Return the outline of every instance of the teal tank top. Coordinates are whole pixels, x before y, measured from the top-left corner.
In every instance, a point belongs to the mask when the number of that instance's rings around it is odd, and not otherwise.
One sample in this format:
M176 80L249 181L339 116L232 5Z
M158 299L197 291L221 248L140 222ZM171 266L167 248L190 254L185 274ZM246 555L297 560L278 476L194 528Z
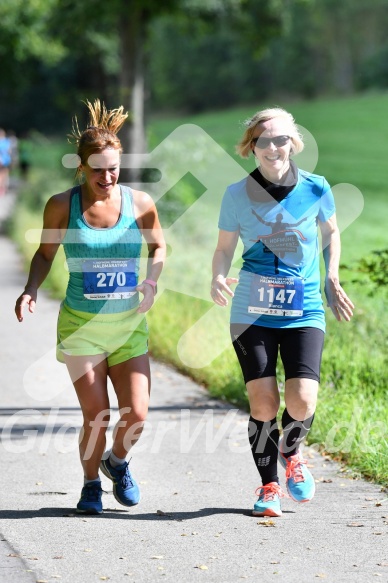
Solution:
M121 209L117 224L108 228L96 228L88 224L83 215L80 185L71 190L69 222L67 230L62 242L64 248L69 274L65 303L74 310L91 313L118 313L128 311L138 306L139 296L135 289L138 282L139 263L142 243L142 235L137 224L134 213L132 189L119 184L121 193Z

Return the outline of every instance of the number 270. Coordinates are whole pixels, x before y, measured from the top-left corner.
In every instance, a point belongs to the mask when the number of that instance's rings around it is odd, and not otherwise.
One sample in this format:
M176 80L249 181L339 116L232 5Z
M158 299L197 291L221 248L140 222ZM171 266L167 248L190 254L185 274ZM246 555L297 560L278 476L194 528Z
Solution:
M105 286L113 287L115 284L115 279L117 287L123 287L126 283L126 276L124 272L102 272L97 274L97 287L107 287ZM108 279L110 281L105 281Z

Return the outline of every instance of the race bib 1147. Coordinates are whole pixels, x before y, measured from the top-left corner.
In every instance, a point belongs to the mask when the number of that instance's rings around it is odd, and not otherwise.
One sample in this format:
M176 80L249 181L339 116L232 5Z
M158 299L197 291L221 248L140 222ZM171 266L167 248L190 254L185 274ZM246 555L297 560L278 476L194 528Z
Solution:
M297 277L271 276L255 275L251 283L250 296L250 300L247 313L264 314L275 316L299 316L303 315L304 284L302 279Z

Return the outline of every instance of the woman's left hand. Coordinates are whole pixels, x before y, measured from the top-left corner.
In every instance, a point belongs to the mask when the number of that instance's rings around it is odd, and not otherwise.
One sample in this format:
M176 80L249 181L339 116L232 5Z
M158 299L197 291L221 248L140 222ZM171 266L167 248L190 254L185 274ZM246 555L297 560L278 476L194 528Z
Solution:
M334 315L338 321L344 320L349 322L353 315L354 305L341 286L338 280L331 280L326 277L325 284L325 292L327 300L327 304L331 309Z
M140 283L135 289L144 295L143 300L141 301L137 310L137 313L144 313L148 311L152 306L154 302L154 289L152 285L147 283Z

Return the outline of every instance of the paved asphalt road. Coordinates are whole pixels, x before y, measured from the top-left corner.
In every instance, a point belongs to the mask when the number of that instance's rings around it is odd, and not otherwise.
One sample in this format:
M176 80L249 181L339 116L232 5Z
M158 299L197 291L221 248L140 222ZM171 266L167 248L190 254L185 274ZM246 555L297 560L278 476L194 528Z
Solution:
M89 583L101 581L153 583L157 581L173 583L197 582L236 583L240 581L307 583L322 580L329 582L352 582L388 581L388 509L386 496L377 485L354 479L337 464L307 448L305 452L317 483L316 497L310 503L299 505L288 499L283 502L283 517L267 521L250 515L250 510L255 500L254 490L260 484L246 443L247 414L211 399L203 388L163 364L152 362L153 389L147 429L134 451L131 466L142 490L141 504L129 510L119 506L111 493L111 483L103 476L104 515L96 517L76 516L74 511L82 485L82 474L77 451L77 433L81 425L80 411L64 366L56 362L53 351L58 304L41 293L35 314L18 323L13 312L15 300L21 291L25 280L20 259L14 247L5 236L0 236L0 255L2 264L1 293L1 386L0 430L1 434L0 511L0 583L40 582ZM5 216L11 199L10 195L0 200L0 215Z

